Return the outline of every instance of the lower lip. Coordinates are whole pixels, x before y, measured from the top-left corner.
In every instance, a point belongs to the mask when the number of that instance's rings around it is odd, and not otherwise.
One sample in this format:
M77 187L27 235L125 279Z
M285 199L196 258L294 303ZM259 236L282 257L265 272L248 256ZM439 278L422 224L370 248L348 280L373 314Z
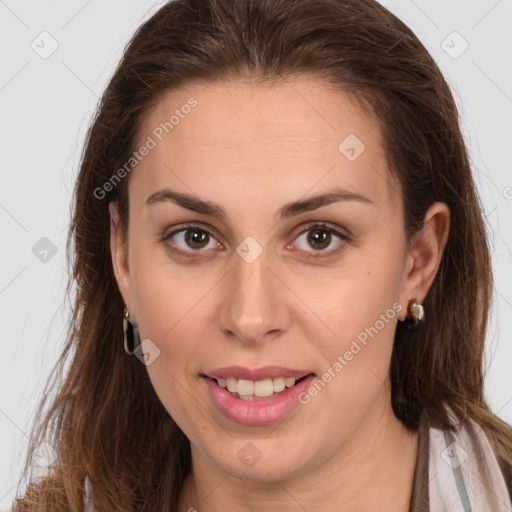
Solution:
M313 375L309 375L299 382L290 388L287 388L272 398L266 400L246 401L235 397L225 388L219 386L215 380L207 377L201 377L209 388L212 399L219 411L228 419L236 423L247 425L261 425L268 424L280 421L293 411L300 403L298 399L300 394L305 392L316 377Z

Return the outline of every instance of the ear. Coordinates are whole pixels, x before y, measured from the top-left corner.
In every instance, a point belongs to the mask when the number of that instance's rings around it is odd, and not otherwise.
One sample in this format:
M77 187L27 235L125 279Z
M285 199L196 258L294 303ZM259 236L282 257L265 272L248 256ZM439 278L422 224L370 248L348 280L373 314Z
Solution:
M429 208L426 213L423 226L412 238L409 252L406 259L404 279L400 300L403 307L399 319L404 320L407 314L407 309L411 299L416 298L419 303L423 302L436 276L448 238L450 223L450 211L447 205L441 202L435 202Z
M132 295L131 278L128 264L127 243L122 234L118 206L117 202L113 201L109 203L110 221L110 244L113 268L116 280L123 299L129 310L131 319L135 318L134 317L132 306Z

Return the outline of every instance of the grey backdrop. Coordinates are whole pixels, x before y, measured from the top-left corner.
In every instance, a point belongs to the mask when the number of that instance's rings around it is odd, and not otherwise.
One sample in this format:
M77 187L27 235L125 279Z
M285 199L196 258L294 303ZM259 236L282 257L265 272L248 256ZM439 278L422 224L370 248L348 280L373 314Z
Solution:
M40 392L63 343L68 307L63 300L67 276L65 253L66 232L69 219L69 204L85 132L96 103L121 55L123 47L140 23L163 3L149 1L49 0L45 2L0 0L0 106L1 110L0 159L2 182L0 189L1 260L0 273L1 340L0 377L0 509L8 508L12 500L31 421ZM486 354L489 369L486 384L487 397L495 413L512 423L512 172L512 69L511 65L512 33L512 0L382 0L384 4L412 28L435 58L451 85L459 104L464 132L470 149L492 242L495 277L495 293Z

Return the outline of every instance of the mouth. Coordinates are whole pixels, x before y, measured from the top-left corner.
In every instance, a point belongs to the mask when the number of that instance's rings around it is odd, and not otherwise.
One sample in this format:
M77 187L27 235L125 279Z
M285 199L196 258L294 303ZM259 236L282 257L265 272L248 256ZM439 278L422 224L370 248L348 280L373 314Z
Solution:
M199 375L205 384L212 403L223 416L232 422L245 425L264 425L284 420L289 414L301 404L300 398L315 380L316 376L314 372L287 369L282 367L268 367L257 370L251 370L241 367L230 367Z
M235 398L246 401L257 401L268 400L276 398L287 390L297 385L309 376L314 375L312 372L299 378L281 376L277 377L258 380L241 379L233 377L223 378L213 378L205 376L204 377L212 380L220 387L225 389Z

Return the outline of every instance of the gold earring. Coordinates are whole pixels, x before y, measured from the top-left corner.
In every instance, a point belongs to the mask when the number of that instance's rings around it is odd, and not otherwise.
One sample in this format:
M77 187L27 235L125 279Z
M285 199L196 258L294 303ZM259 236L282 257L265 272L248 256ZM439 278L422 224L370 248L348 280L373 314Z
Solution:
M424 321L425 317L424 309L422 304L418 303L415 297L409 302L408 309L408 313L406 318L405 323L408 328L415 328L419 325L420 321Z

